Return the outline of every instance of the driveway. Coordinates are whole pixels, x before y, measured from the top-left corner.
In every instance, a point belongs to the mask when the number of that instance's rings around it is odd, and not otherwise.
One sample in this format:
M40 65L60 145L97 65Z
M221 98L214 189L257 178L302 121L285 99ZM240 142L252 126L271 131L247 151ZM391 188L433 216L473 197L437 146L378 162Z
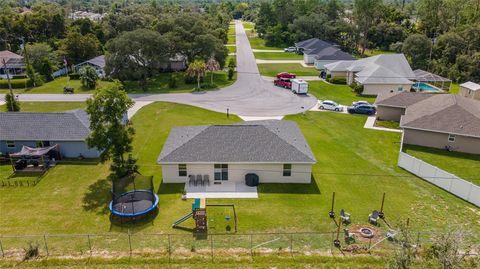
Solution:
M152 94L131 94L130 97L135 101L164 101L185 104L225 113L228 109L231 114L254 117L269 117L282 116L290 114L295 114L306 111L315 106L317 99L312 96L299 96L274 86L273 83L266 81L261 77L249 42L241 22L236 21L236 35L237 81L230 86L215 91L188 93ZM84 101L91 95L85 94L64 95L62 94L21 94L19 97L20 101Z

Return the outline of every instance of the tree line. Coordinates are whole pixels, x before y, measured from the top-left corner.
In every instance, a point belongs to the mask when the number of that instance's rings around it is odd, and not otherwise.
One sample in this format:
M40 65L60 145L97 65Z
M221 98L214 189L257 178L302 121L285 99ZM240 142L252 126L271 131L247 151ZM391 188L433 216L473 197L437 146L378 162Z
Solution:
M107 69L111 72L113 77L123 80L138 80L155 75L160 65L171 58L182 55L188 63L198 59L206 61L212 57L223 67L229 51L223 46L226 42L232 6L225 4L209 4L203 8L193 5L166 4L162 5L154 1L149 3L131 4L113 4L106 16L101 21L93 21L89 19L80 19L74 20L69 16L71 6L66 3L38 2L27 9L14 3L3 4L0 10L0 50L10 50L24 55L28 65L27 72L36 73L39 80L52 80L51 73L64 67L65 62L69 65L77 64L102 54L107 55ZM29 78L34 78L36 74L28 74Z
M236 6L234 15L256 22L256 33L265 40L267 46L289 46L298 41L314 37L336 43L345 51L364 57L368 50L378 50L388 52L404 52L414 69L418 68L428 70L450 78L455 81L475 80L480 82L480 0L427 0L405 1L355 0L350 2L335 0L273 0L258 3L240 4Z

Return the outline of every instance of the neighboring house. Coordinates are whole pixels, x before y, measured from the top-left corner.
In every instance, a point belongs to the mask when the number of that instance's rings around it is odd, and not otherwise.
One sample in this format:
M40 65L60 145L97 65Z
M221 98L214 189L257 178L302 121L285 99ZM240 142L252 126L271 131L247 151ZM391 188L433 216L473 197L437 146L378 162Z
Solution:
M182 71L188 68L187 67L186 57L182 55L178 54L173 57L170 58L169 61L161 64L160 69L163 71Z
M188 175L209 175L215 185L224 182L245 183L245 174L254 173L258 175L260 183L311 183L312 165L317 162L302 133L295 122L290 121L268 120L266 121L256 121L225 125L214 125L179 127L172 129L156 163L162 164L163 182L168 183L183 183L188 182Z
M339 61L351 61L356 59L356 58L349 54L335 47L329 47L319 52L314 58L315 58L314 65L316 69L320 69L321 70L325 69L325 65L328 64Z
M19 152L23 145L31 147L58 145L60 153L63 157L72 158L82 156L88 158L94 158L99 157L100 153L98 150L88 148L85 140L90 133L88 114L83 110L74 110L69 112L52 113L14 112L6 112L0 113L0 152L3 154Z
M409 91L414 83L415 75L407 60L403 54L382 54L354 61L343 61L326 64L325 67L328 73L332 75L338 76L341 74L346 74L347 84L357 83L363 85L363 90L362 94L369 95L377 95L383 92Z
M406 108L412 105L422 101L435 95L434 94L411 92L387 92L385 93L380 93L377 97L375 103L377 107L376 117L380 120L387 120L400 122L401 116L405 114Z
M96 71L98 75L100 78L104 78L105 76L105 56L103 55L101 55L81 63L75 65L75 69L77 72L84 66L89 65L93 67Z
M324 65L330 63L342 60L356 60L353 56L340 50L337 45L331 43L326 41L321 40L317 38L312 38L307 40L306 40L295 43L296 51L304 54L304 60L305 64L313 64L318 69L324 69Z
M480 101L475 100L452 94L435 94L431 97L407 107L405 115L401 117L400 126L404 130L403 135L403 143L407 144L424 146L474 154L480 154Z
M473 99L480 100L480 85L476 83L472 82L465 82L467 83L460 84L459 95L465 97Z
M7 77L7 73L11 76L10 79L12 76L19 75L24 75L25 73L25 65L22 56L7 50L3 50L5 51L0 51L0 79L6 79ZM5 60L6 66L5 68L4 62Z

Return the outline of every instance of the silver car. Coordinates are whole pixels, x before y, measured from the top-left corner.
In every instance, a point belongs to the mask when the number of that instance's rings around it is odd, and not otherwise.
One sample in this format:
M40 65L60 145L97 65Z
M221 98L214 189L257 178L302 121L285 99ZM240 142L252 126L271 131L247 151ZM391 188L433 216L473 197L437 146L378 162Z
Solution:
M295 52L296 50L296 48L294 47L287 47L289 48L285 48L284 51L285 52Z
M338 111L343 111L343 107L339 105L335 102L330 100L324 100L326 101L322 101L319 105L319 109L322 110L328 110L335 111L340 112Z

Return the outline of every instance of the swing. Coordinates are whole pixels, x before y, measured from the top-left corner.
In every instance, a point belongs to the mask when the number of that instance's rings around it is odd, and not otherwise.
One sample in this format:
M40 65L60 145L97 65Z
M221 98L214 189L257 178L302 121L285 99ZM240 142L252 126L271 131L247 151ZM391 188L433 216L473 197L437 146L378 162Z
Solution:
M230 217L229 211L227 215L227 208L225 208L225 214L226 212L225 216L226 214L225 219L226 221L230 221L231 218Z

